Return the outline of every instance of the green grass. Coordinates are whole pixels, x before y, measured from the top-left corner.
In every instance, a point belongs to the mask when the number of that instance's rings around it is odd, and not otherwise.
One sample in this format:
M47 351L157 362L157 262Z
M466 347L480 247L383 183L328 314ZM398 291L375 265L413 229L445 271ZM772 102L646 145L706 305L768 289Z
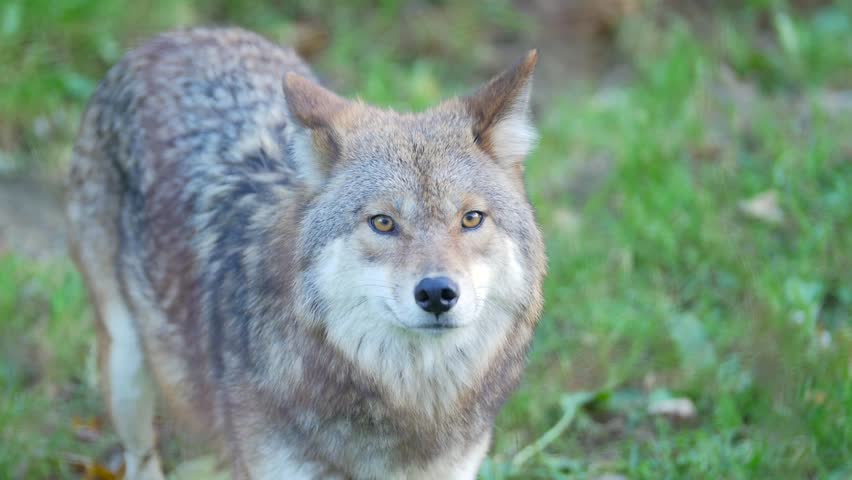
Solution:
M699 35L677 16L637 16L619 29L618 46L635 75L627 87L564 93L543 103L538 120L543 139L529 162L527 182L549 245L550 273L546 283L546 308L523 386L499 417L494 446L480 476L487 479L590 478L612 472L631 478L852 478L852 150L852 110L832 110L828 94L852 87L852 7L841 1L808 15L797 15L781 2L751 1L745 11L715 15L709 32ZM115 439L109 434L91 444L75 438L72 418L103 416L103 407L90 379L92 323L80 279L66 263L39 265L8 255L0 258L0 444L0 478L72 478L66 455L102 456ZM293 31L292 22L261 1L241 10L222 0L197 8L163 0L160 8L135 11L117 2L63 2L69 6L41 17L24 2L0 5L0 34L7 34L9 8L21 9L15 38L35 53L0 47L0 58L34 58L20 70L0 60L0 75L14 90L0 89L0 130L23 132L7 149L28 163L41 152L63 152L76 123L41 140L31 131L32 120L51 111L67 111L72 119L99 75L116 57L109 46L170 24L227 18L284 39ZM404 11L394 2L378 2L377 15L359 17L356 10L330 12L325 21L333 33L330 48L316 61L322 74L368 102L418 109L469 84L485 51L472 48L491 29L530 29L526 18L508 13L506 2L489 2L486 26L478 25L473 7L437 3L435 16L446 20L445 31L465 30L469 36L439 42L424 32L404 32L412 45L375 44L381 32L400 37L394 17ZM695 419L679 423L648 414L649 404L666 397L688 397L698 409ZM784 217L779 223L743 214L739 203L771 190ZM315 18L326 3L301 1L293 15ZM58 59L47 45L62 38L75 42ZM76 72L81 82L62 80L63 71ZM36 21L45 23L40 34L31 34ZM90 15L103 29L88 29Z
M82 281L67 261L57 265L36 265L7 254L0 256L0 386L0 445L0 478L51 478L60 473L69 473L69 466L65 460L68 454L98 454L113 438L109 435L92 444L85 444L74 438L72 429L75 419L87 419L99 414L103 408L92 380L91 351L94 332Z
M677 26L660 41L657 59L639 64L640 77L615 103L575 100L555 110L544 121L543 143L530 165L530 185L548 240L552 271L547 283L548 304L524 390L510 405L500 424L507 434L497 448L512 451L520 437L525 442L557 420L559 399L574 387L599 392L585 420L541 457L541 476L585 476L604 455L603 466L635 478L843 478L850 474L852 389L849 366L850 343L852 212L852 140L848 135L852 116L831 117L812 104L820 89L767 95L759 92L746 103L718 91L721 71L710 51ZM684 428L673 427L642 414L655 391L692 398L698 406L700 424ZM737 202L769 190L776 192L786 219L778 226L744 217ZM608 162L595 190L580 202L573 192L587 161ZM614 417L624 424L616 445L583 444L585 435L593 436Z

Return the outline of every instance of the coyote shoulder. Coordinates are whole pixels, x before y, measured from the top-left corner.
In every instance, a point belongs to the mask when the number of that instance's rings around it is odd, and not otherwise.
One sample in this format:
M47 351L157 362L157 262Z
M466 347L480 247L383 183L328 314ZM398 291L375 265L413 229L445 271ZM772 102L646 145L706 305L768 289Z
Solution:
M313 73L294 52L240 29L194 29L160 35L130 53L108 73L88 105L73 155L67 212L75 261L83 274L96 312L101 382L111 418L124 447L127 479L163 479L153 426L155 396L164 400L172 419L211 442L231 467L234 478L473 479L488 448L495 415L520 380L529 343L542 308L541 286L546 264L541 236L524 188L523 163L537 137L528 116L531 79L537 56L534 50L469 96L449 99L422 113L400 113L345 99L319 85Z

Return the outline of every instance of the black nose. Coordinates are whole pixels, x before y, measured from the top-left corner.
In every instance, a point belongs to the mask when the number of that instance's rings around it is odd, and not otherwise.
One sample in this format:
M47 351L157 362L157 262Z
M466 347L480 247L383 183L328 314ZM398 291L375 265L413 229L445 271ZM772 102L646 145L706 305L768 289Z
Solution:
M414 297L417 304L424 310L437 315L448 311L457 303L459 292L458 286L450 279L446 277L436 277L432 278L423 278L416 286L414 292Z

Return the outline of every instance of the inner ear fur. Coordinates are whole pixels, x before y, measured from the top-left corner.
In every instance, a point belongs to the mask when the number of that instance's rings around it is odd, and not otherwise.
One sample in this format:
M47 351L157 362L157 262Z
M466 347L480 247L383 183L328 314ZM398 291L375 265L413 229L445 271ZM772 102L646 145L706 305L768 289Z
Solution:
M538 58L538 50L531 50L511 67L494 77L471 95L464 97L462 101L473 121L472 132L477 143L481 148L499 163L509 166L518 166L533 147L537 139L537 133L531 122L529 113L532 78Z
M351 102L310 80L295 73L287 73L283 83L283 90L291 117L301 128L294 133L294 142L299 162L306 163L305 168L310 179L317 181L328 175L334 162L338 158L340 151L341 132L336 126L336 121L350 106Z
M309 129L323 128L331 126L336 116L346 109L350 102L331 91L300 75L290 72L285 76L283 87L286 101L292 117L303 126Z

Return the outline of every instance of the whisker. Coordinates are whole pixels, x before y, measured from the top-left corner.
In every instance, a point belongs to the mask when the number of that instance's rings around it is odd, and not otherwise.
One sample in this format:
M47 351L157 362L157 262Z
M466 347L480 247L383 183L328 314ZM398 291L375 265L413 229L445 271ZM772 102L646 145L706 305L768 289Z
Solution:
M360 284L353 287L351 288L360 288L364 287L377 288L381 288L394 289L397 287L393 285L371 284Z
M511 315L514 313L512 309L504 304L496 302L492 299L485 299L484 304L492 306L496 308L500 311L509 315Z

